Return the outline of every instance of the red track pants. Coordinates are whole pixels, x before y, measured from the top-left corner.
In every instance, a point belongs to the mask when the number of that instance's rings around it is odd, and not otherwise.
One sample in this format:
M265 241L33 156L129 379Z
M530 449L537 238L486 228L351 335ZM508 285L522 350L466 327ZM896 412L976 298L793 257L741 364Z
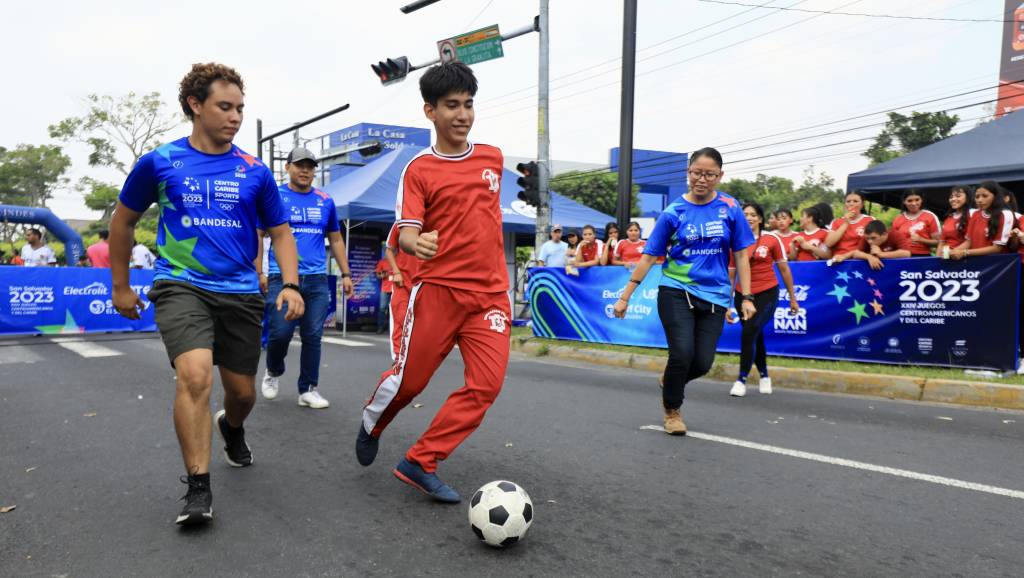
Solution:
M422 282L412 288L396 364L385 373L363 411L363 428L378 438L393 418L425 388L434 373L457 343L465 364L464 385L449 396L427 429L406 454L406 458L430 472L479 426L502 386L508 361L510 342L510 303L507 293L484 293L457 289Z

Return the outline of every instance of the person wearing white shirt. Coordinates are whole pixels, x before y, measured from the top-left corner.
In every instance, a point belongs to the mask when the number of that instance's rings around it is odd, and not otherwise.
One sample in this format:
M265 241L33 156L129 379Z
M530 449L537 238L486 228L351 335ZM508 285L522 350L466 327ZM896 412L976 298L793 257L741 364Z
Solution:
M568 244L561 240L562 236L562 225L555 224L551 226L550 236L550 240L545 242L541 247L538 257L538 265L542 267L557 267L561 268L566 266L566 252L569 247Z
M140 269L154 269L155 257L151 251L143 244L137 242L132 249L131 258L131 268Z
M27 231L26 236L27 243L21 248L21 257L24 262L24 266L33 267L43 267L55 265L57 261L53 250L45 244L41 231L36 228L32 228Z

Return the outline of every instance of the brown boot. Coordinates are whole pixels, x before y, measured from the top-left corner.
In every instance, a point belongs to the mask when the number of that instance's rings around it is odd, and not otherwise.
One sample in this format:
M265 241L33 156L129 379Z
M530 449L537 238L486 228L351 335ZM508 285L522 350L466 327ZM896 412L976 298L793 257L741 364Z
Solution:
M670 435L686 435L687 431L686 426L681 417L680 409L665 409L664 424L665 432Z

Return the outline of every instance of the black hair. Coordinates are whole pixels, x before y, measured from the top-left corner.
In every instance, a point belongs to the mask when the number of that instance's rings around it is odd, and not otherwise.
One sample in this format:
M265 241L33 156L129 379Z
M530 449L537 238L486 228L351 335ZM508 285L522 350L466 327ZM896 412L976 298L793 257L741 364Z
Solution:
M476 78L469 66L461 62L455 61L432 66L419 80L420 91L424 102L436 107L439 100L452 93L467 93L471 96L475 96L478 86Z
M613 228L621 234L621 231L619 231L618 224L615 221L609 222L605 225L605 240L609 239L610 232Z
M958 185L951 188L950 193L958 192L963 192L966 198L964 205L960 208L961 216L956 225L957 234L962 238L966 238L966 231L969 219L971 205L974 203L974 193L971 187L966 185ZM951 206L944 218L949 218L954 214L954 210Z
M189 120L194 120L194 114L188 102L188 97L193 97L202 104L208 98L211 85L218 80L237 85L240 91L244 94L244 84L238 72L234 69L225 65L212 63L196 63L181 81L179 87L179 95L178 100L183 112Z
M989 216L986 237L988 239L992 239L996 236L999 226L1002 212L1006 207L1004 200L1005 196L1010 193L998 183L992 180L982 181L976 188L975 191L983 188L992 193L994 198L992 204L988 210Z
M103 229L98 232L99 239L106 240L109 238L109 232L107 229Z
M860 200L862 204L862 206L865 202L864 195L859 191L848 191L844 196L844 200L850 196L853 195L857 195Z
M723 163L723 157L719 151L711 147L705 147L696 151L691 154L688 161L690 164L702 157L707 157L714 161L721 170Z
M884 222L880 220L873 220L867 224L864 229L864 235L875 234L882 235L887 233L887 228Z
M777 217L780 215L785 215L789 216L792 221L793 215L790 209L786 208L779 208L774 211L774 215Z
M829 225L829 222L824 220L819 207L817 205L805 208L802 212L810 218L814 222L817 227L824 229Z
M570 247L575 249L578 245L580 240L580 235L574 230L570 230L565 233L565 241ZM575 237L576 241L574 242L570 241L570 237Z
M833 210L831 204L825 202L821 202L812 207L816 212L824 224L819 224L822 228L829 226L835 219Z
M753 208L760 218L762 222L758 225L758 229L754 234L760 234L764 228L765 218L765 214L763 209L758 203L754 202L746 202L741 207L744 212L747 207Z
M636 221L630 221L627 225L627 230L635 226L636 227L640 230L642 231L642 228L640 224Z
M27 230L28 233L33 233L40 237L44 236L43 235L40 229L33 227L28 229Z
M596 234L596 228L592 225L587 224L582 227L582 231L590 230ZM582 237L582 234L579 236Z

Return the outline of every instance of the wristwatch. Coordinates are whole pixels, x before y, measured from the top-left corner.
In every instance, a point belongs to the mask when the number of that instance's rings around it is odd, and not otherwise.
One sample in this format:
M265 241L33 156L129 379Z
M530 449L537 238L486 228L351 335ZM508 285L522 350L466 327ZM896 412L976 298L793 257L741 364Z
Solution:
M754 295L752 294L745 294L743 295L742 296L742 300L745 301L749 301L753 302L754 300Z
M294 283L284 283L282 286L282 290L287 289L291 289L297 292L301 293L301 289L300 286Z
M341 278L351 278L352 276L353 275L349 272L343 272L341 276L343 277Z

